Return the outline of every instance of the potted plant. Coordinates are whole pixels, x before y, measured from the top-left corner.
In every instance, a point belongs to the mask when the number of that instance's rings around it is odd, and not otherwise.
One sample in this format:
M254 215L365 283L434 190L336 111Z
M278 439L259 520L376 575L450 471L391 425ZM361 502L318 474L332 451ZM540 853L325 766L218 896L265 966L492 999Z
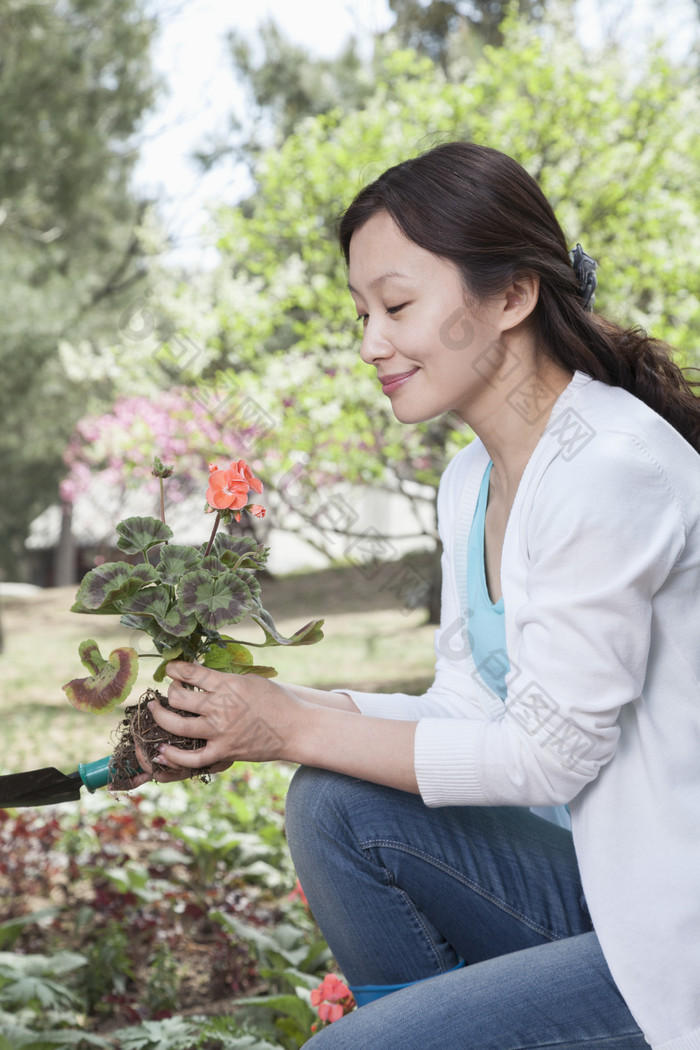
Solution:
M248 499L251 492L262 493L263 485L244 460L233 461L224 470L210 463L205 512L216 514L209 541L198 546L173 543L173 533L165 519L164 481L174 473L156 457L151 471L160 484L160 517L128 517L117 524L117 547L127 558L105 563L89 571L81 582L71 612L118 616L126 630L143 632L150 640L150 651L139 652L132 646L119 647L103 658L95 639L87 639L79 645L79 657L90 675L70 681L62 687L71 703L80 710L106 714L127 699L136 681L140 659L151 657L159 660L152 676L155 684L163 681L168 660L198 661L205 666L233 674L277 675L273 666L255 664L250 647L310 645L322 639L322 620L312 620L287 639L279 633L271 615L263 608L257 572L265 565L270 550L251 537L220 531L220 526L240 521L243 512L262 518L266 510ZM154 699L168 707L168 699L151 687L136 702L125 709L108 773L111 784L125 783L139 769L133 748L137 743L150 762L158 754L159 745L166 740L181 747L199 748L205 741L167 735L154 721L147 704ZM260 626L262 640L243 643L224 631L247 618Z

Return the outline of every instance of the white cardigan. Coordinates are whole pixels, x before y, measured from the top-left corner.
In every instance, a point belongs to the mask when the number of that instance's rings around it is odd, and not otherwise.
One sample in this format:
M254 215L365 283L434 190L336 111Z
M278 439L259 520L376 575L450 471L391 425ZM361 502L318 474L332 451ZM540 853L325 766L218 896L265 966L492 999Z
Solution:
M469 651L465 619L468 533L488 455L478 439L457 454L444 473L438 496L439 527L444 548L441 626L436 633L436 679L424 696L349 693L364 714L418 721L414 766L426 805L570 805L573 833L587 905L612 975L648 1042L658 1050L700 1050L700 457L670 425L632 395L577 373L558 401L523 475L506 529L501 568L509 671L506 705L483 683Z

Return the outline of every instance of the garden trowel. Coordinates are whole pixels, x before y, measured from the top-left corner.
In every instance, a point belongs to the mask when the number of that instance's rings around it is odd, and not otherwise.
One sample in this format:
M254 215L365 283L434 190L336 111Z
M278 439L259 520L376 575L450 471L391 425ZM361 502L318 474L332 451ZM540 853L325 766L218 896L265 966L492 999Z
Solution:
M78 800L83 785L90 793L109 784L111 756L88 763L80 763L77 771L65 774L51 767L19 773L0 776L0 809L20 807L37 807Z

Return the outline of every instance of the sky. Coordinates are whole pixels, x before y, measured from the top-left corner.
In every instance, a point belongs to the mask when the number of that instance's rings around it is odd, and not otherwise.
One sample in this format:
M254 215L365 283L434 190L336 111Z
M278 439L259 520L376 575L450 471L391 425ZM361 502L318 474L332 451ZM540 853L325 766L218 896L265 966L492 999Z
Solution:
M228 113L244 104L243 92L233 76L227 54L226 33L233 28L252 38L258 25L270 15L294 39L320 55L332 56L350 34L370 40L373 33L388 28L394 20L386 0L153 0L162 22L154 53L154 64L166 87L161 103L144 125L141 157L134 176L137 190L159 200L159 211L174 247L168 255L173 263L208 265L215 261L215 252L206 250L202 232L208 204L216 201L237 202L245 193L248 185L243 171L223 162L206 176L189 155L210 135L225 128ZM693 0L664 0L664 28L687 47L688 31L697 27L697 15L693 10ZM579 23L586 38L594 43L603 31L606 10L618 9L623 0L579 0ZM625 23L632 37L654 23L661 8L661 0L627 0Z
M233 28L253 38L256 27L270 15L292 39L304 44L319 55L333 56L351 33L368 36L393 22L386 0L229 0L158 0L162 22L154 53L155 69L167 85L162 101L143 127L141 157L134 175L137 189L159 199L159 209L175 246L170 259L185 262L202 258L200 231L209 201L237 201L246 190L245 175L226 163L205 175L189 156L207 136L225 127L228 112L244 104L244 97L233 77L226 47L226 33Z

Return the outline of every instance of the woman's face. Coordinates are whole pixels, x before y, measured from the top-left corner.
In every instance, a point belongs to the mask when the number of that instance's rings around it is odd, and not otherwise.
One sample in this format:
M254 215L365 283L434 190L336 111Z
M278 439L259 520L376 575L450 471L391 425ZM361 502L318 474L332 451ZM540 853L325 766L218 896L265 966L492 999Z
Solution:
M364 328L361 355L364 361L375 366L384 393L391 399L393 411L402 423L426 421L448 411L454 411L467 421L479 410L478 405L493 392L493 367L499 356L502 310L495 304L479 304L476 314L467 307L460 274L452 263L419 247L402 233L388 213L380 211L354 233L350 241L349 286Z

